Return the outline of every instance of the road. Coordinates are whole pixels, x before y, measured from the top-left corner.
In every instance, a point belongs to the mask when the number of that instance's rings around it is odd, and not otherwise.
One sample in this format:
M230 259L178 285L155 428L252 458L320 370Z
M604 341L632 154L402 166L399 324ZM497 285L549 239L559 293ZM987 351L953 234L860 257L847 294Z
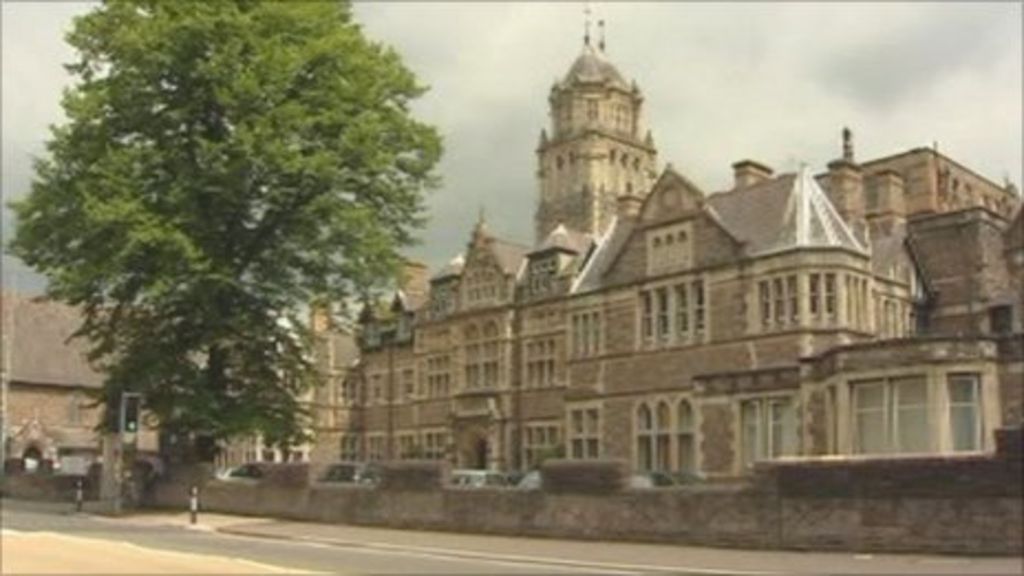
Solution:
M152 514L115 519L71 513L69 506L2 500L2 573L96 574L101 573L206 573L453 574L732 574L747 576L802 573L857 574L1022 574L1022 558L996 558L743 551L673 546L449 534L299 523L203 514L199 528L189 528L185 514Z

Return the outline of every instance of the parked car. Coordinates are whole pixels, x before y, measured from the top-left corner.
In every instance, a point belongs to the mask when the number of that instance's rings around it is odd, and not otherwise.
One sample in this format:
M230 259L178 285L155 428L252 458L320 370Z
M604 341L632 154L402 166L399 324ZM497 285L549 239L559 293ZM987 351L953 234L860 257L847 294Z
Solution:
M378 467L370 463L356 462L344 462L329 465L320 479L321 482L336 483L346 483L370 485L376 485L380 479L380 473Z
M531 470L524 475L515 486L517 489L524 490L538 490L542 488L542 477L539 470Z
M501 472L485 470L454 470L451 474L451 485L455 487L464 488L505 487L509 486L507 476Z
M219 478L226 480L247 479L257 480L263 478L263 471L258 463L249 463L230 469Z
M654 471L646 472L633 474L629 480L629 488L636 489L648 489L675 486L676 482L669 473Z

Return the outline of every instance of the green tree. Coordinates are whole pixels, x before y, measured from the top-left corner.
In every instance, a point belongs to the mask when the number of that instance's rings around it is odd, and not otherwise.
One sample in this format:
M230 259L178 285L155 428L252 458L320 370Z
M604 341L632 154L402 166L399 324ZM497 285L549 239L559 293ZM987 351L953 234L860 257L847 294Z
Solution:
M413 118L408 105L425 91L393 50L366 39L345 2L111 0L76 20L67 39L78 55L67 68L77 80L62 100L68 122L54 128L28 196L12 205L19 221L11 251L49 278L48 295L81 308L85 318L77 335L89 339L93 361L108 374L101 398L111 413L123 389L143 392L146 406L166 429L214 440L257 431L273 442L298 441L308 418L297 397L316 382L310 334L300 315L313 298L337 302L368 293L394 275L400 248L412 242L414 229L422 224L422 193L437 183L434 169L442 150L437 131Z

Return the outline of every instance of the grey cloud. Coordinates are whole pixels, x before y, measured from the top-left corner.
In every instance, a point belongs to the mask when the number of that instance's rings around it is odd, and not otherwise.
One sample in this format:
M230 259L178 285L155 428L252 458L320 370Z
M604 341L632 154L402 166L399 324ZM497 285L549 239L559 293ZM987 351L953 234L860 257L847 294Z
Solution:
M672 162L709 193L729 185L731 161L751 156L784 171L804 162L819 168L838 154L838 130L846 123L854 128L861 158L894 153L939 139L944 150L995 180L1005 171L1021 182L1021 16L1020 5L797 3L594 3L596 16L606 18L610 57L628 78L635 78L646 96L646 116L658 144L661 163ZM426 198L430 222L409 254L436 268L463 250L480 207L484 206L492 231L512 241L530 242L536 194L534 151L539 131L547 124L547 96L552 80L564 74L581 48L582 3L445 3L357 2L355 14L369 36L394 47L431 91L413 106L419 118L439 127L446 137L446 155L439 169L445 184ZM15 137L29 149L46 138L45 123L57 121L54 111L62 82L59 26L33 27L39 13L52 9L53 19L69 18L54 5L37 5L35 18L12 20L4 3L4 193L22 194L27 182L8 180L9 102L33 118ZM29 60L40 76L20 90L11 90L9 58L39 58L54 60ZM11 28L34 50L16 55L9 49Z
M825 50L820 54L816 72L825 86L868 107L879 106L887 108L913 100L940 88L952 76L962 72L987 68L1010 51L1020 52L1020 5L966 5L948 4L937 8L935 14L910 25L906 22L889 23L886 18L879 18L876 34L840 52ZM1014 31L1017 36L1014 47Z

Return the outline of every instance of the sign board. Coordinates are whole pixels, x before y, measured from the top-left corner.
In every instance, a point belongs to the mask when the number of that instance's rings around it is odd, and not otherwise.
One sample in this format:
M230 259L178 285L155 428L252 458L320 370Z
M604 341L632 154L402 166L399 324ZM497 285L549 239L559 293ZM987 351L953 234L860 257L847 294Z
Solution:
M83 476L87 475L90 463L90 459L84 456L76 455L68 455L59 457L59 469L54 472L63 475L78 475Z

